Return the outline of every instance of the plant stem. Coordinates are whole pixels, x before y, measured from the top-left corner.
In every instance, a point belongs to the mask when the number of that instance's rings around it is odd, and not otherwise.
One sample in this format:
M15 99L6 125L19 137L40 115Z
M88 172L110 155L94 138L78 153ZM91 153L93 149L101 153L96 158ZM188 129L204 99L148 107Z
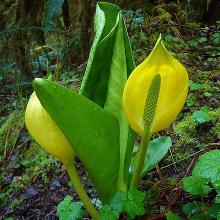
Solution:
M137 161L136 165L135 170L132 177L130 188L136 187L140 178L143 168L148 145L150 140L150 126L146 126L144 130L144 134L142 138L141 136L141 141L139 150L137 156Z
M92 203L90 199L85 191L83 187L79 176L77 172L74 164L69 164L65 165L66 168L72 183L79 197L83 203L85 207L91 216L93 220L97 220L99 219L99 215L97 210Z

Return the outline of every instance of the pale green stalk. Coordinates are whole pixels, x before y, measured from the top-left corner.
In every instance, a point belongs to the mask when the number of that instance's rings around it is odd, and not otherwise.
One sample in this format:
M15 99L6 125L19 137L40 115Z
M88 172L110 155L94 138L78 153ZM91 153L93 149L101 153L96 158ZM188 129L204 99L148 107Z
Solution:
M66 168L72 183L79 197L83 203L86 209L91 216L93 220L97 220L99 219L99 215L97 210L92 203L90 199L85 191L83 187L79 176L77 172L74 164L69 164L65 165Z
M137 156L137 161L134 173L132 177L130 188L136 187L141 176L141 175L143 168L148 145L150 140L150 126L149 126L145 128L144 135L141 139L141 141L139 149Z

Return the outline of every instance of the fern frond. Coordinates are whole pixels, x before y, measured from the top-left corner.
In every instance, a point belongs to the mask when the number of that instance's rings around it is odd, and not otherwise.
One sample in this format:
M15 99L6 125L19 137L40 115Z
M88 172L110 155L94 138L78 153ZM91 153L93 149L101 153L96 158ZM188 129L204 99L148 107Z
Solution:
M62 6L64 2L64 0L46 0L45 3L44 21L44 26L46 29L50 29L54 24L58 17L62 8Z
M0 31L0 39L3 39L13 34L21 33L25 33L37 31L44 31L44 32L46 31L51 33L62 34L63 34L67 31L60 29L56 29L43 27L41 26L25 26L27 27L15 28L6 29L2 31Z

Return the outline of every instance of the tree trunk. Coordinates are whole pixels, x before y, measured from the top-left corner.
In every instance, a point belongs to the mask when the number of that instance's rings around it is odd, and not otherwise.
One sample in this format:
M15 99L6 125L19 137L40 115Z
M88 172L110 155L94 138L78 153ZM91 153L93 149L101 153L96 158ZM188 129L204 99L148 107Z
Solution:
M90 19L94 17L95 7L95 1L93 0L83 0L82 3L83 8L81 16L81 29L80 33L81 51L82 57L85 61L88 57L89 53L92 42L92 35L93 19Z
M67 42L70 41L69 46L73 48L69 48L69 53L70 59L72 59L74 63L79 62L85 61L88 57L89 52L91 45L91 40L93 21L93 17L95 10L95 5L96 1L94 0L65 0L63 8L63 16L65 27L71 31L67 37L72 39L67 39ZM78 38L78 45L76 45L77 40ZM67 10L68 7L68 12Z
M188 16L189 16L189 20L197 20L201 21L205 23L215 23L219 18L220 20L220 12L219 14L220 8L220 1L218 0L209 0L211 1L203 0L192 0L190 1L186 1Z
M32 80L33 78L31 64L31 55L30 51L31 43L36 42L40 44L44 44L45 43L43 31L39 31L35 32L32 30L28 29L25 31L19 31L16 33L11 34L11 36L5 36L5 45L1 45L1 50L4 51L6 47L9 48L10 53L6 55L14 60L20 76L15 77L27 80ZM35 0L31 1L27 0L15 0L5 12L3 18L2 23L4 23L4 29L13 29L26 28L30 26L41 26L42 22L44 6L44 0Z

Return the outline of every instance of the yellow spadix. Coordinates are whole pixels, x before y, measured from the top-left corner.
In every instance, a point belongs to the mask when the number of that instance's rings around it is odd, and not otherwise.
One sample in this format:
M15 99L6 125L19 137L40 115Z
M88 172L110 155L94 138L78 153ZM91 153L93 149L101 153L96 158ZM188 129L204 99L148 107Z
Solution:
M160 90L156 110L153 121L150 128L150 133L155 133L169 126L175 119L183 107L187 96L188 90L188 76L187 72L180 62L173 57L166 49L161 39L161 35L160 35L153 50L143 63L136 67L132 73L127 81L124 89L123 98L123 104L125 113L127 118L130 125L138 134L142 136L144 131L144 122L143 118L145 103L147 96L149 92L149 87L153 78L159 73L161 78Z
M62 132L52 119L49 114L45 111L36 95L35 91L31 96L28 103L25 114L25 123L27 128L31 135L38 143L43 148L49 153L53 155L59 159L66 165L72 162L73 162L74 157L75 153L74 153L73 149L66 138Z

